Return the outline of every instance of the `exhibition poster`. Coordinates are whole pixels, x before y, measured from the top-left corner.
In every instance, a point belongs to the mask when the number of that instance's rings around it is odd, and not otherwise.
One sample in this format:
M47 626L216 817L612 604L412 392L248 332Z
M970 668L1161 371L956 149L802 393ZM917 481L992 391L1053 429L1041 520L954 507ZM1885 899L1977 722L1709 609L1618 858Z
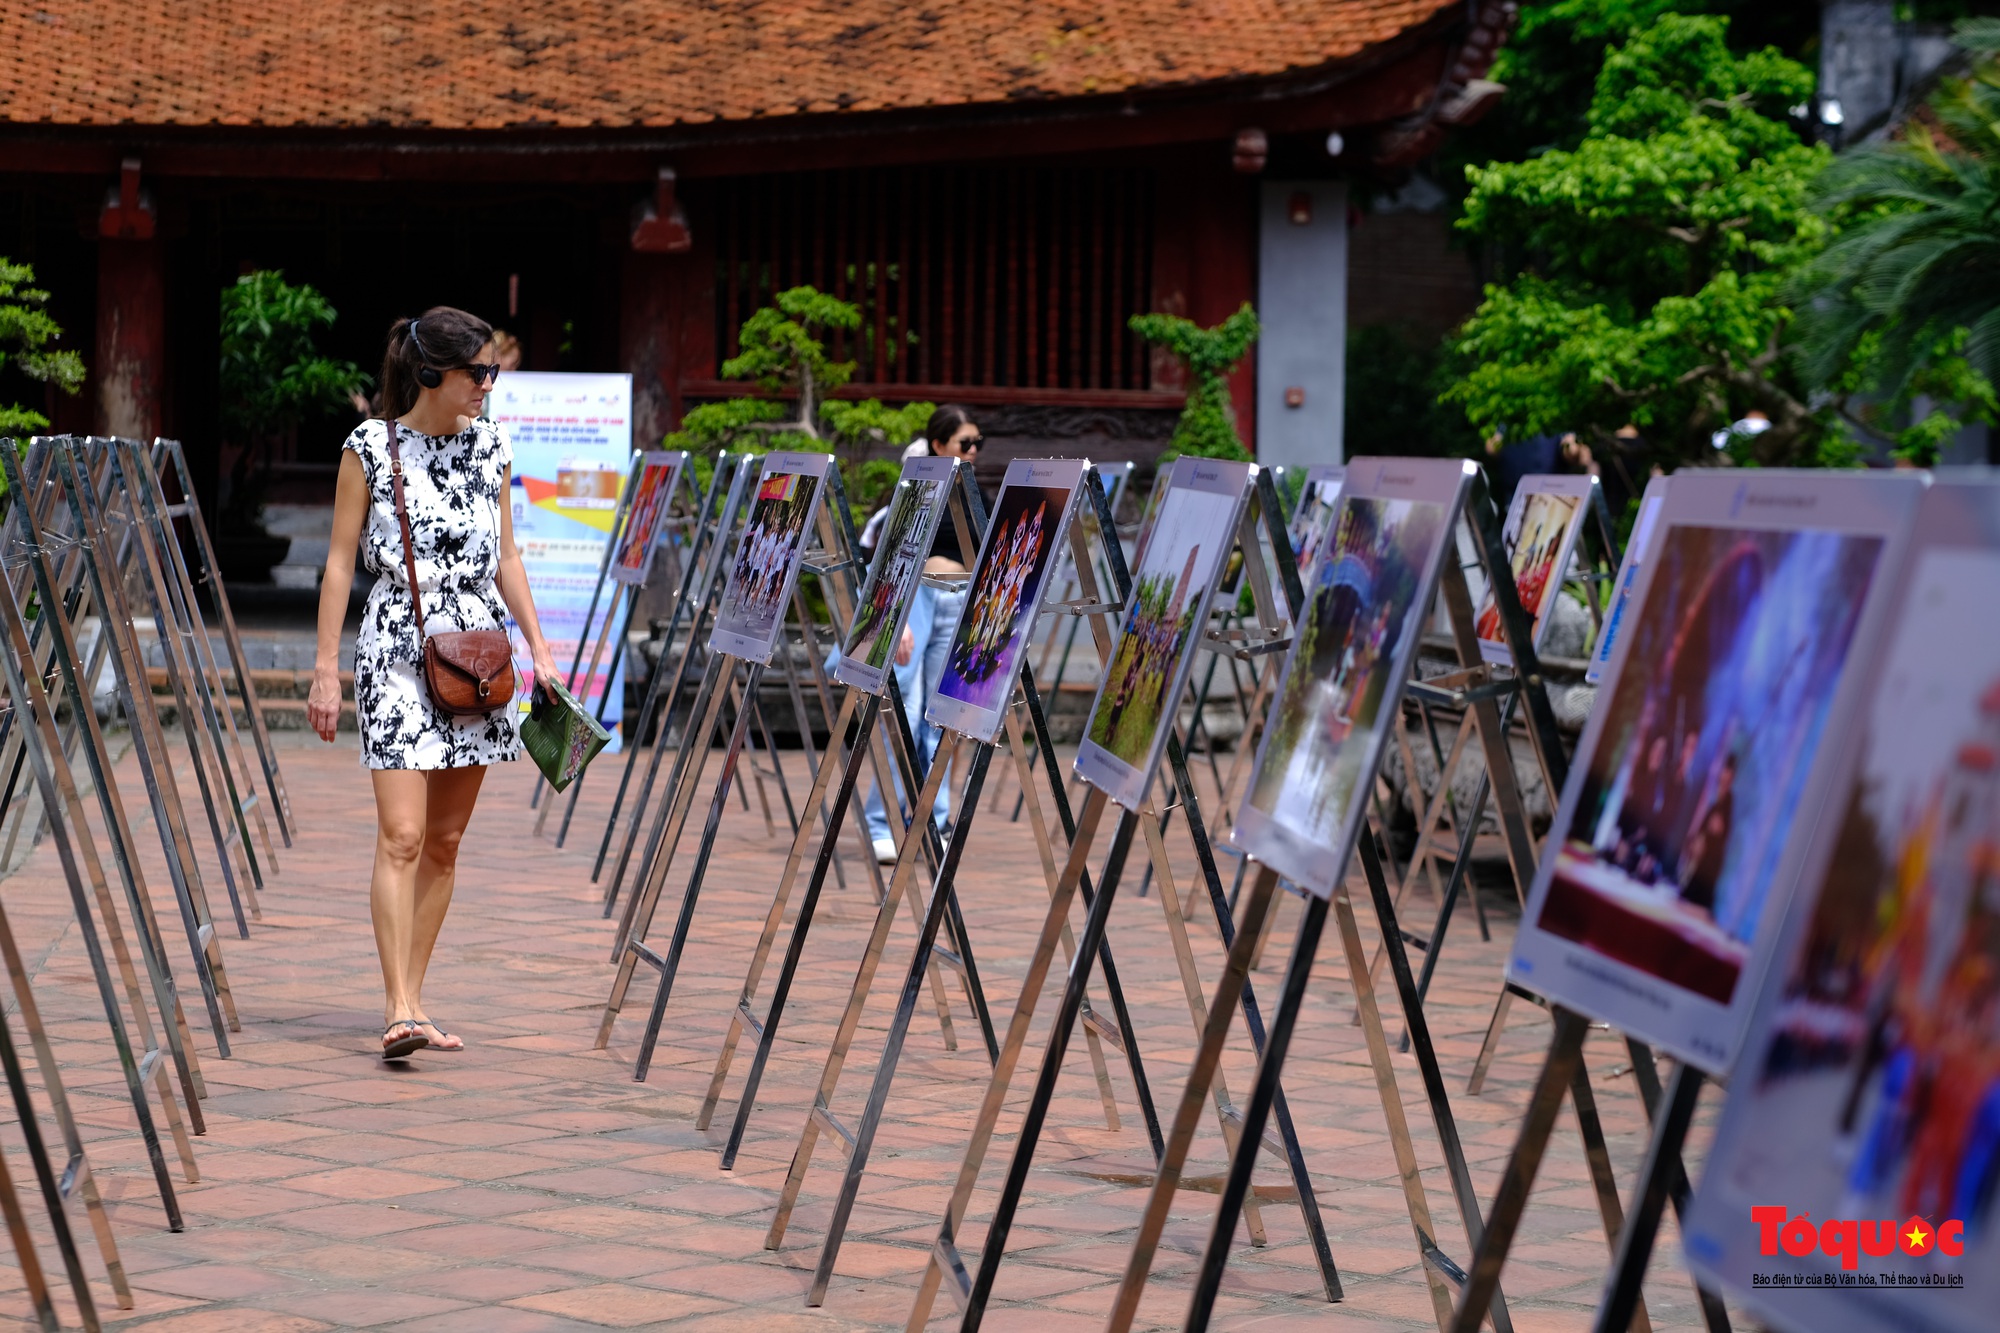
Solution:
M505 429L513 450L511 498L513 529L544 636L557 663L575 661L579 640L597 628L585 623L617 518L619 496L632 461L631 379L629 375L513 371L498 379L488 400L488 415ZM603 721L619 747L624 689L624 645L617 645L590 679L574 682L573 692L592 706L609 687ZM532 670L520 637L514 634L517 679L528 680ZM525 713L530 697L523 690L516 705Z
M617 582L630 585L645 584L666 528L667 519L689 454L685 451L654 450L640 453L637 477L610 567L610 577Z
M1671 479L1661 476L1650 479L1641 501L1614 585L1614 592L1585 673L1586 684L1597 685L1608 666L1640 573L1658 526L1657 522Z
M1357 826L1365 813L1367 790L1390 728L1399 724L1399 702L1450 533L1475 465L1457 459L1357 459L1348 466L1333 526L1306 586L1306 606L1295 633L1246 795L1230 837L1236 846L1323 898L1336 888Z
M807 543L831 455L789 452L764 456L747 518L739 537L724 594L709 641L712 650L767 665L777 646L786 608L798 575L800 558Z
M1578 532L1589 509L1596 478L1586 475L1537 474L1524 477L1516 487L1502 531L1520 604L1531 625L1531 644L1540 647ZM1490 583L1483 594L1474 624L1483 660L1504 664L1513 662Z
M1854 714L1855 664L1879 642L1886 587L1924 485L1918 474L1686 473L1675 480L1604 686L1579 745L1510 961L1511 980L1719 1075L1728 1072L1755 993L1757 966L1782 915L1794 855L1818 814L1826 782L1827 735Z
M926 719L982 742L990 742L999 727L1015 683L1021 655L1064 542L1086 460L1016 460L1009 465L973 570L967 601L948 649L944 673L926 708Z
M898 484L888 500L887 515L857 607L853 626L834 668L835 679L871 694L880 694L890 673L895 645L903 630L938 526L945 519L959 461L950 457L922 456L904 461Z
M1921 504L1907 576L1895 595L1885 648L1838 766L1839 775L1760 995L1688 1226L1689 1260L1781 1329L1824 1331L1930 1329L1962 1333L1993 1328L1992 1296L1979 1288L2000 1266L1995 1199L2000 1188L2000 619L1992 611L2000 582L2000 483L1940 477Z
M1168 735L1178 720L1178 707L1216 582L1235 543L1236 529L1254 464L1185 456L1174 461L1147 545L1140 553L1128 602L1108 670L1102 678L1075 762L1076 772L1129 810L1141 806Z

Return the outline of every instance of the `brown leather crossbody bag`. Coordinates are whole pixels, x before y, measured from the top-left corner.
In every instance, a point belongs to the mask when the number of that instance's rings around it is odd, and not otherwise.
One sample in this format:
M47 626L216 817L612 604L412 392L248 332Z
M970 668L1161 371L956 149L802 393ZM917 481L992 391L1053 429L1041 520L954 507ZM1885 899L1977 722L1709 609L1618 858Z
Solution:
M398 423L391 417L387 421L392 487L420 648L419 673L435 709L455 717L483 716L511 703L516 690L511 643L504 629L461 631L426 636L412 536L405 502L403 465L400 456Z

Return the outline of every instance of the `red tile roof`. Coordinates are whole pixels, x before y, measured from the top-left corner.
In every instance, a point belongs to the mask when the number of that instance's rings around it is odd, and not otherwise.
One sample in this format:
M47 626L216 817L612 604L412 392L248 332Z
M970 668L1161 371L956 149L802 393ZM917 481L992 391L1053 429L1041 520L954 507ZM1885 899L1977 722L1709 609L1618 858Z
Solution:
M654 127L835 111L913 108L1108 94L1305 70L1348 59L1456 6L1456 0L713 0L332 0L0 0L0 121L62 125L242 125L486 130L514 127Z

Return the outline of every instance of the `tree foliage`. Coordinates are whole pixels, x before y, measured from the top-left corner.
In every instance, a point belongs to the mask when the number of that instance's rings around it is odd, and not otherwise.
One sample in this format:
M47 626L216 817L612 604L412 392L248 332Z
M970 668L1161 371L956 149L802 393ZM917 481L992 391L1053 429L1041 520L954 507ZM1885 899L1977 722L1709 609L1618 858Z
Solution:
M1261 327L1252 306L1247 302L1219 325L1206 329L1185 318L1158 313L1134 315L1128 325L1144 341L1167 349L1187 370L1187 398L1162 463L1183 454L1229 459L1246 459L1251 456L1239 436L1229 392L1228 377L1258 337Z
M325 357L315 345L315 333L332 326L338 315L329 301L311 285L287 283L281 270L260 270L244 276L221 293L221 410L224 424L244 446L297 427L308 413L345 404L371 381L354 362Z
M700 405L685 413L680 428L666 438L666 446L708 455L727 449L761 452L786 449L839 454L851 501L864 513L892 488L900 469L894 462L869 456L880 446L905 446L923 429L934 407L926 401L890 408L876 399L846 400L830 397L853 380L855 362L832 360L825 345L826 333L860 328L860 309L807 285L776 293L773 304L756 310L741 326L738 355L722 363L724 378L754 381L762 394Z
M1701 457L1711 431L1754 408L1766 412L1774 426L1754 440L1752 462L1812 461L1835 432L1830 408L1811 400L1791 364L1792 310L1780 299L1792 274L1825 245L1828 223L1805 208L1811 182L1829 159L1825 148L1804 144L1785 117L1813 91L1811 71L1769 49L1736 56L1727 48L1725 19L1667 14L1608 54L1597 77L1585 135L1575 148L1467 171L1471 190L1460 226L1520 257L1524 268L1512 282L1492 286L1453 344L1460 379L1447 393L1481 430L1525 434L1577 429L1610 448L1617 428L1631 422L1681 458Z
M75 352L51 347L63 333L46 308L50 293L35 286L33 267L0 257L0 367L10 367L32 380L51 384L71 395L78 393L85 377L85 365ZM48 418L19 404L0 404L0 435L25 436L49 427Z
M1965 418L1996 420L1993 382L2000 377L2000 120L2000 20L1961 22L1957 41L1976 56L1969 77L1943 79L1925 114L1907 123L1899 140L1863 147L1841 157L1816 181L1812 203L1838 226L1838 235L1798 277L1802 359L1807 375L1845 396L1867 394L1857 414L1863 426L1895 437L1899 455L1926 465ZM1891 426L1918 397L1942 404L1899 432Z

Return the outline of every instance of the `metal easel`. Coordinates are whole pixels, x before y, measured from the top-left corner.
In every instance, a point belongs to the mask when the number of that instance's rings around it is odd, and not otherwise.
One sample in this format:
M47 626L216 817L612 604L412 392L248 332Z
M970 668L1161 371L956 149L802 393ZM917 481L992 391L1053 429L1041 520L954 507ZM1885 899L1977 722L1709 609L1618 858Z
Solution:
M292 847L293 816L279 764L260 707L252 675L212 545L211 535L203 517L181 441L157 439L152 450L155 467L163 460L171 463L182 500L165 506L167 518L187 517L202 566L202 576L194 582L206 585L222 631L266 783L274 799L274 809L286 848Z
M653 668L619 785L593 867L592 881L598 881L615 832L641 746L656 717L659 730L611 882L606 888L603 916L612 916L667 746L674 711L704 630L723 591L730 536L741 518L747 479L756 473L749 454L719 454L684 574L683 585L667 624L661 653ZM688 636L671 673L666 664L685 611L688 622ZM664 824L657 820L639 871L642 881ZM694 719L692 713L683 720L683 743L675 748L675 775L685 762L686 735ZM701 548L705 537L708 546L705 560Z
M180 626L189 640L190 658L198 670L197 681L211 715L219 717L235 762L234 772L240 785L242 810L254 816L265 865L274 873L279 867L264 815L265 799L259 791L244 749L212 641L201 613L195 585L173 522L178 509L167 502L159 468L165 443L157 440L150 450L139 441L119 440L130 463L128 482L139 487L140 502L154 530L164 568L171 574ZM255 708L254 690L245 697L246 708ZM257 881L260 891L264 885L260 876ZM250 689L246 672L244 689ZM240 641L234 651L241 654Z
M628 906L628 934L620 959L619 980L629 984L634 966L641 961L659 970L662 977L641 1042L633 1073L637 1080L646 1077L664 1020L672 986L690 932L706 866L727 799L736 753L750 713L749 707L738 707L738 717L706 821L694 869L683 894L669 949L662 956L643 944L658 897L660 881L693 799L714 730L714 723L704 723L698 742L691 728L687 738L699 747L694 764L681 774L678 786L670 784L670 802L675 808L662 851L654 863L654 876ZM844 620L851 619L854 602L854 571L860 565L854 544L854 532L837 464L828 463L824 485L828 491L817 514L821 557L814 561L807 552L800 552L800 572L814 574L828 594L828 600ZM794 821L792 848L773 912L780 914L814 828L814 812L820 816L822 854L810 896L816 904L826 865L833 862L847 804L837 799L831 812L824 807L825 788L839 766L832 762L833 750L817 765L811 792L806 799L808 818ZM949 961L964 985L973 1013L992 1046L992 1021L986 1012L986 999L960 923L954 934L954 950ZM704 688L715 699L721 698L712 685L720 673L732 675L737 659L721 651L713 655ZM938 1002L938 1017L952 1048L957 1049L941 977L932 972L932 988ZM615 983L598 1036L600 1048L610 1040L610 1029L625 993ZM868 753L864 736L847 759L843 793L851 800L856 770L861 753ZM851 693L834 726L834 744L837 748L854 714L855 697ZM752 973L759 973L770 949L770 940L776 928L766 916L766 929L752 965ZM907 760L914 755L914 745L908 741L908 723L903 724L905 775L907 782L912 772ZM763 672L759 664L750 661L750 683L745 692L753 697ZM794 605L810 635L810 620L801 598L794 594ZM794 930L797 945L804 943L804 929L811 919L804 919ZM881 898L886 913L895 913L892 893ZM794 700L800 712L800 727L805 728L804 705L798 702L794 680ZM736 1008L736 1022L741 1020L748 1007L748 1000ZM777 649L790 655L790 645L780 639ZM771 1036L776 1032L776 1020L764 1025ZM874 865L874 856L870 850L868 865ZM763 1073L761 1060L755 1073ZM912 896L912 910L917 909Z
M7 465L10 488L22 473L41 472L44 490L59 490L65 499L73 552L100 616L101 632L109 646L117 696L132 729L134 754L139 766L220 1056L230 1057L229 1032L240 1030L223 956L164 734L149 686L143 656L89 480L80 440L65 438L36 443L27 469Z
M168 680L174 691L181 729L187 739L241 937L248 938L245 904L252 919L262 919L256 893L263 888L262 872L251 838L248 812L254 805L240 794L229 761L223 728L200 654L208 639L185 582L176 577L171 531L160 519L156 487L151 495L143 481L150 465L141 447L128 441L91 439L85 442L86 451L106 459L104 515L124 525L125 556L149 600Z
M803 838L795 842L769 913L696 1126L708 1128L742 1032L753 1031L759 1040L721 1157L722 1169L732 1169L789 995L825 876L827 848L823 841L764 1019L758 1020L750 1009L804 851ZM862 753L870 755L878 788L886 792L886 758L876 724L886 709L903 793L926 785L930 776L917 752L893 673L887 673L881 697L850 688L834 735L843 736L860 700L859 730L841 770L831 818L836 824L845 817L855 789ZM1093 1065L1110 1129L1119 1127L1118 1115L1099 1034L1134 1059L1133 1073L1151 1119L1143 1067L1121 1034L1130 1025L1114 967L1108 973L1116 1025L1098 1019L1088 1030ZM961 550L976 550L985 526L983 508L968 469L959 471L945 518L956 525ZM916 832L935 883L946 851L926 812L919 821L913 805L897 850L900 866L909 832ZM1033 783L1016 717L1010 709L1006 722L1024 793L1032 797ZM1048 756L1046 724L1031 675L1023 671L1023 686ZM1053 862L1038 800L1031 807L1033 825L1046 869ZM936 965L960 961L951 950L933 945L930 958L934 994L938 991ZM963 918L955 901L950 901L947 925L960 940L964 937ZM990 1059L999 1053L989 1017L982 1009L981 1021ZM816 794L823 790L833 772L831 753L816 780ZM912 877L904 876L905 896L922 920ZM1070 815L1058 776L1053 785L1066 825ZM876 927L883 934L894 910L883 906ZM948 1013L938 995L941 1019L949 1039ZM955 887L946 883L941 893L955 895Z
M187 1181L199 1180L185 1121L165 1067L165 1053L154 1037L146 1003L134 974L114 905L54 723L54 709L39 672L11 579L0 578L0 673L4 673L15 716L23 722L25 749L70 894L76 921L94 977L128 1093L171 1231L182 1231L184 1223L144 1083L151 1078ZM124 1000L106 962L97 914L102 914L102 936L109 938L119 961ZM131 1006L130 1022L143 1049L135 1055L123 1005Z
M681 756L677 760L662 812L665 824L646 877L628 903L617 951L618 971L600 1023L596 1046L605 1047L637 966L644 962L662 975L635 1064L635 1079L645 1079L690 929L708 862L752 716L757 712L753 704L767 666L722 652L714 652L690 714L700 718L686 730ZM671 941L664 954L646 943L646 937L720 723L721 707L736 682L738 665L745 667L742 692L688 883L684 890ZM821 484L832 496L822 496L819 529L825 559L812 569L824 581L839 573L850 577L856 564L844 525L826 511L829 504L844 507L844 491L835 483L838 466L828 463L828 479ZM957 954L975 1013L982 1016L982 1026L990 1025L974 965L961 935ZM828 819L825 843L830 853L840 825ZM811 831L811 818L797 822L797 829ZM777 651L789 652L781 636ZM805 833L795 831L795 844Z
M1080 957L1072 963L1037 1081L975 1274L969 1274L956 1242L1052 960L1052 934L1067 929L1068 912L1108 798L1091 786L1010 1026L1007 1047L985 1095L947 1210L925 1268L906 1327L918 1331L927 1323L941 1285L961 1308L963 1331L981 1326L1087 982L1091 951L1104 937L1122 863L1135 829L1143 830L1194 1026L1201 1032L1214 1010L1204 1004L1159 819L1151 804L1122 812L1097 897L1088 902ZM1285 1162L1329 1302L1341 1300L1342 1288L1294 1124L1279 1092L1279 1133L1265 1137L1259 1129L1250 1157L1264 1149ZM1259 656L1284 646L1274 635L1282 622L1257 537L1259 521L1245 505L1235 537L1254 595L1262 638L1248 642L1238 631L1205 632L1200 647ZM1182 747L1170 730L1166 754L1223 941L1234 944L1234 927ZM1170 1144L1154 1134L1155 1188L1171 1195L1179 1188L1218 1188L1220 1182L1181 1177L1177 1163L1169 1174ZM1227 1144L1238 1148L1245 1123L1219 1077L1206 1089ZM1106 552L1119 600L1091 612L1121 610L1133 584L1121 553ZM1246 1000L1246 1019L1255 1047L1261 1051L1267 1038L1254 993L1243 978L1235 984ZM1277 550L1281 580L1294 604L1301 592L1287 546ZM1278 508L1269 479L1260 475L1253 492L1267 524ZM1102 618L1092 619L1100 657L1111 660L1111 630ZM1189 1139L1202 1114L1200 1094L1184 1105ZM1252 1244L1264 1243L1264 1227L1253 1202L1249 1220ZM1090 579L1082 595L1092 602L1102 595ZM1087 568L1085 551L1078 551L1078 567Z
M632 476L621 498L621 510L606 550L597 585L578 640L577 653L568 675L573 690L580 678L586 685L597 677L609 638L614 643L612 663L604 678L592 713L601 724L608 709L619 663L625 653L641 593L647 585L660 552L667 551L671 567L682 563L670 540L662 540L662 532L691 521L671 518L667 511L683 486L693 504L693 524L699 523L703 497L692 478L687 451L681 451L674 473L674 493L664 498L657 517L661 532L644 535L646 562L635 582L609 579L611 561L631 535L624 530L631 524L630 497L635 493L648 465L646 452L637 453ZM580 675L584 641L588 637L606 582L612 583L612 605L607 607L592 649L589 668ZM588 769L571 783L556 839L557 848L564 847ZM674 613L678 617L680 596L685 593L685 569L674 569L671 576L677 579ZM547 803L537 821L538 836L547 817ZM625 604L622 618L617 613L617 603L622 594ZM611 626L616 619L618 626L613 639ZM626 727L628 743L632 734Z

